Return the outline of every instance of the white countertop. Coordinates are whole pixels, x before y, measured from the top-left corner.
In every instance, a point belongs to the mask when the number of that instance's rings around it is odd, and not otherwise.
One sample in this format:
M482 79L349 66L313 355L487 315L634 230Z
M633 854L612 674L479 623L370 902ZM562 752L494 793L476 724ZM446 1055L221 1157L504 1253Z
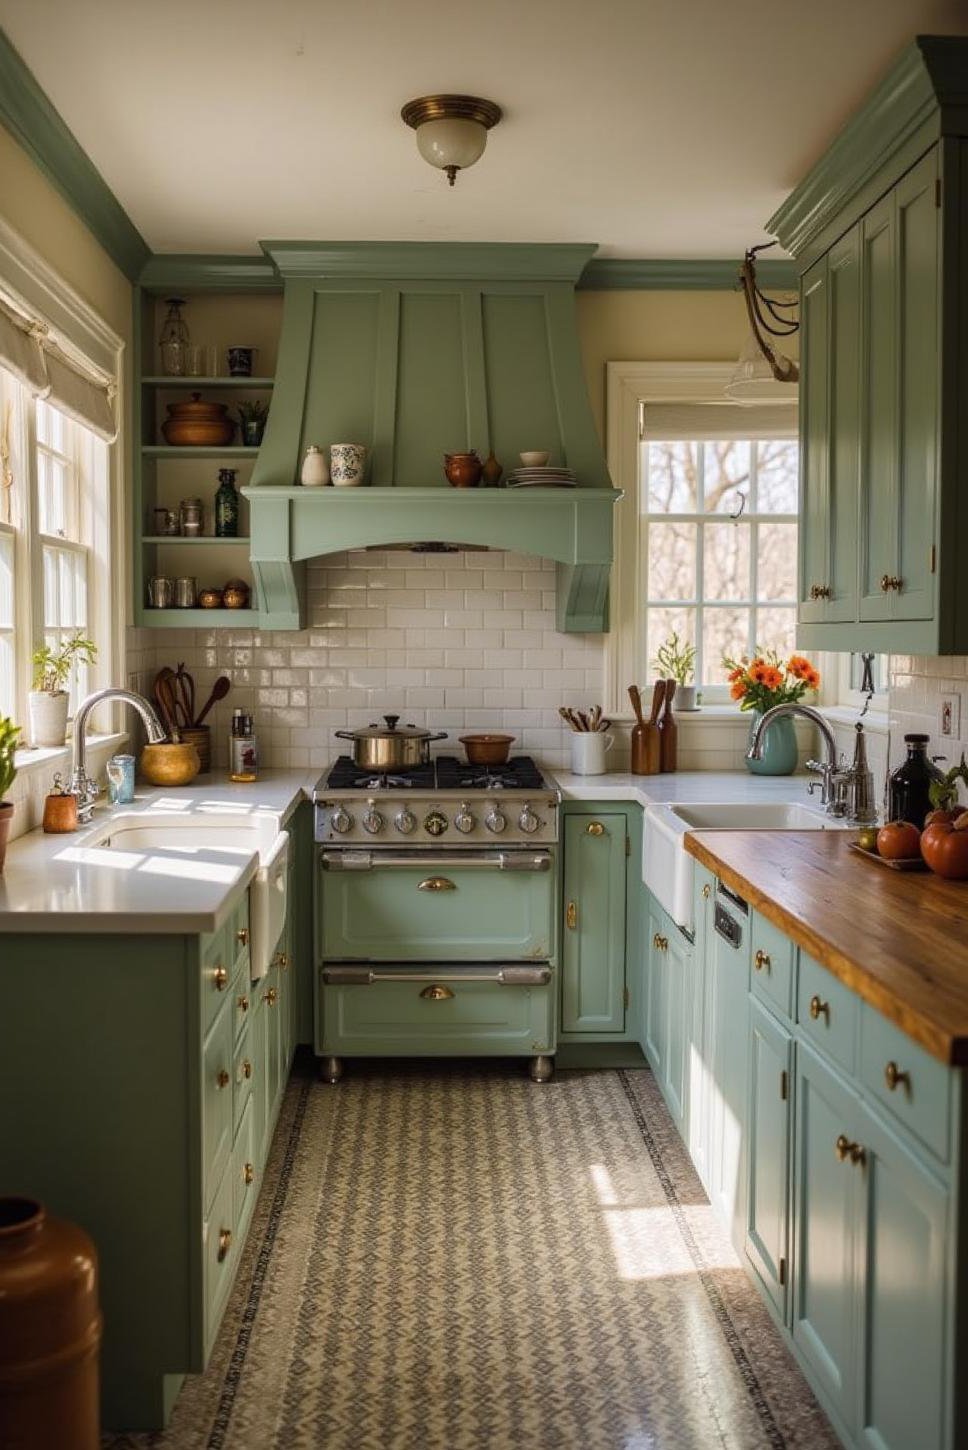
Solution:
M131 807L99 806L90 824L70 835L48 835L35 830L9 845L4 873L0 877L0 933L200 933L217 929L257 871L259 860L257 852L227 858L225 852L197 850L189 861L163 851L115 851L85 843L103 833L105 822L136 812L141 818L155 813L187 819L194 815L249 818L255 813L273 816L281 828L315 782L317 772L269 771L252 784L236 784L220 779L202 779L177 789L140 788Z
M803 774L779 777L755 775L745 770L725 772L704 771L680 772L646 776L618 772L595 776L586 776L554 771L546 772L558 785L564 799L634 801L644 806L666 803L744 803L762 801L792 801L811 802L806 787L814 777Z

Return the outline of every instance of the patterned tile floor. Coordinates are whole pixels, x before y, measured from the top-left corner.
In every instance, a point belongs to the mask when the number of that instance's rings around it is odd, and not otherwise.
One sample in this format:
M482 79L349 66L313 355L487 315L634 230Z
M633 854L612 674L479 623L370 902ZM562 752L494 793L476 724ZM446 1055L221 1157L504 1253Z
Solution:
M838 1444L711 1211L649 1071L569 1072L538 1088L513 1063L441 1064L357 1064L336 1090L301 1076L291 1082L239 1278L209 1370L186 1384L166 1434L107 1437L110 1450L493 1450L532 1444L547 1450L760 1450L760 1446L831 1450Z

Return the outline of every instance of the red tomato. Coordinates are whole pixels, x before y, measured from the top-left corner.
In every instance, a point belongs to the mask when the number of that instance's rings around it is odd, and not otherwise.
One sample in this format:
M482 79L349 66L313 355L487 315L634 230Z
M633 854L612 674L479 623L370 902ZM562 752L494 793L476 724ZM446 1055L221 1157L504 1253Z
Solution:
M952 880L968 880L968 832L955 830L950 822L936 822L926 828L921 837L921 854L930 869L944 878Z
M921 834L916 826L906 821L893 821L881 827L877 835L877 849L880 856L886 859L902 859L917 856L919 849Z
M926 826L937 823L953 823L958 817L964 813L962 807L959 805L953 808L937 808L931 811L926 815L924 825Z

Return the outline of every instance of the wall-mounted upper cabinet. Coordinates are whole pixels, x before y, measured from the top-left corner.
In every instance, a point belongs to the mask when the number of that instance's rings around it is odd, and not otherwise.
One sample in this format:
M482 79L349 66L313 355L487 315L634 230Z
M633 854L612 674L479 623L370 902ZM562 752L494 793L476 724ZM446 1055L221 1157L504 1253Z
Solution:
M960 502L968 490L963 417L964 373L968 360L968 310L961 295L968 270L965 230L968 208L968 40L920 37L768 225L797 257L801 273L801 522L798 645L812 649L968 653L968 603L957 586L959 563L968 544L968 515Z

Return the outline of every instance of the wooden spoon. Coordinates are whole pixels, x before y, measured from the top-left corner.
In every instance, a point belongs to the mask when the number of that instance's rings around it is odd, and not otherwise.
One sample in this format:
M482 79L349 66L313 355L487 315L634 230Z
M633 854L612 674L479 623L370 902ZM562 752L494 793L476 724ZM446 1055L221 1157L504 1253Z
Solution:
M633 684L628 687L628 694L635 716L637 724L644 726L645 722L642 710L641 692L638 686Z
M225 698L232 686L229 677L223 675L217 678L208 699L198 715L195 724L196 728L201 726L206 717L215 704Z
M648 723L654 725L657 723L660 710L664 700L666 683L664 679L660 679L655 682L653 694L652 709L650 719Z

